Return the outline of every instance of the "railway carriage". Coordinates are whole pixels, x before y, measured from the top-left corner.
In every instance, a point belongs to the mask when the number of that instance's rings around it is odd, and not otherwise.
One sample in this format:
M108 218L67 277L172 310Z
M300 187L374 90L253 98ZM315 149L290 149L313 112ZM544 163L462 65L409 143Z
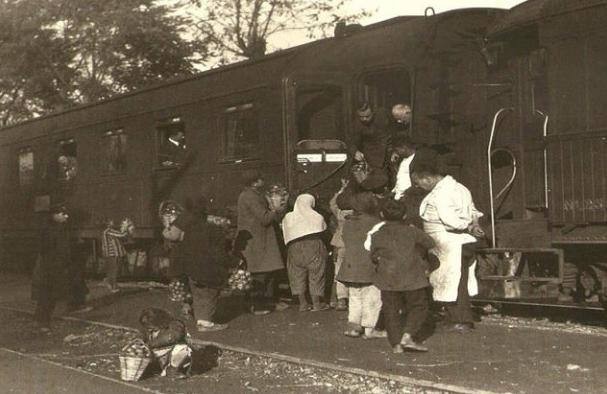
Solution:
M314 191L326 203L349 169L348 149L355 112L362 103L388 108L397 103L409 103L414 110L410 133L414 141L443 147L445 170L469 186L486 218L491 245L481 253L481 297L490 300L534 300L542 303L575 301L591 305L606 292L602 264L607 238L606 117L601 109L607 102L606 1L530 0L508 11L492 9L464 9L434 15L430 8L424 16L405 16L368 26L337 26L335 36L268 55L260 60L241 62L96 103L45 116L0 130L1 239L3 268L29 269L35 258L36 230L53 199L66 200L74 212L74 234L84 255L94 260L103 217L130 217L136 225L135 248L148 254L148 271L158 237L157 203L166 199L181 201L200 193L208 197L212 214L231 217L240 187L239 174L246 169L260 169L271 183L284 183L292 193Z

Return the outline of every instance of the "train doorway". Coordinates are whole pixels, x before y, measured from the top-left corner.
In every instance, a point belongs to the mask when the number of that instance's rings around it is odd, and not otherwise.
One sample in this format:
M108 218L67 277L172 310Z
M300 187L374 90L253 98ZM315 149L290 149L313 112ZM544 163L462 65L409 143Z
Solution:
M347 132L349 128L350 110L348 104L350 95L343 74L323 73L321 74L292 76L284 79L284 104L285 137L286 177L289 190L294 194L305 192L316 194L325 204L339 185L339 179L345 175L347 158Z

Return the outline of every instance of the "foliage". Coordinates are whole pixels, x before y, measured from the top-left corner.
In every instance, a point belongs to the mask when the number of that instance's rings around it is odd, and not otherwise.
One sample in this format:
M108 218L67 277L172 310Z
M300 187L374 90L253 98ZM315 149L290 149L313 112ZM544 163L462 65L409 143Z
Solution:
M0 124L4 125L77 104L92 102L143 87L157 81L192 74L195 62L208 56L203 45L183 38L190 22L187 17L177 15L171 7L157 5L154 0L0 0L0 55L4 61L0 64Z
M265 55L268 38L281 32L290 31L305 31L309 39L321 37L325 37L338 21L351 22L363 17L370 15L370 11L360 10L349 15L343 10L350 0L187 0L198 8L198 15L195 19L199 37L203 38L209 45L209 50L224 63L240 58L255 59Z

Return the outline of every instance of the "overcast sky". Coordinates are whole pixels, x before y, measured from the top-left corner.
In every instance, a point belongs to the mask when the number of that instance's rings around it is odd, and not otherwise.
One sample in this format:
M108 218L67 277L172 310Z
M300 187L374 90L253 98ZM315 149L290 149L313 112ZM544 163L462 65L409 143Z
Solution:
M366 25L392 18L397 16L410 15L423 15L426 7L433 7L436 13L461 8L489 7L509 9L525 1L521 0L374 0L351 0L348 7L352 10L357 10L362 8L375 11L371 17L360 20L361 25ZM285 35L278 35L270 39L270 43L281 48L284 48L300 44L306 41L304 34L289 33Z
M503 8L507 9L524 2L520 0L380 0L376 1L362 0L351 0L351 7L354 9L364 7L372 9L376 8L377 12L367 20L360 21L364 24L372 23L402 15L423 15L426 8L431 6L438 13L453 9L464 8L486 7Z

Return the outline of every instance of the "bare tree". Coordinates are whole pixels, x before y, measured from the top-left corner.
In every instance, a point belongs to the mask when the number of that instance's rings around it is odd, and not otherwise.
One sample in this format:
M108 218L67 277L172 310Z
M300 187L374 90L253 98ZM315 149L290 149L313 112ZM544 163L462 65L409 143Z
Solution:
M186 0L197 7L198 13L194 13L193 18L196 22L197 33L199 37L207 42L212 55L219 58L222 63L242 58L255 59L265 55L268 43L268 38L280 32L291 31L304 31L309 38L324 37L338 21L351 22L371 14L369 10L359 10L353 13L345 13L345 7L350 0Z

